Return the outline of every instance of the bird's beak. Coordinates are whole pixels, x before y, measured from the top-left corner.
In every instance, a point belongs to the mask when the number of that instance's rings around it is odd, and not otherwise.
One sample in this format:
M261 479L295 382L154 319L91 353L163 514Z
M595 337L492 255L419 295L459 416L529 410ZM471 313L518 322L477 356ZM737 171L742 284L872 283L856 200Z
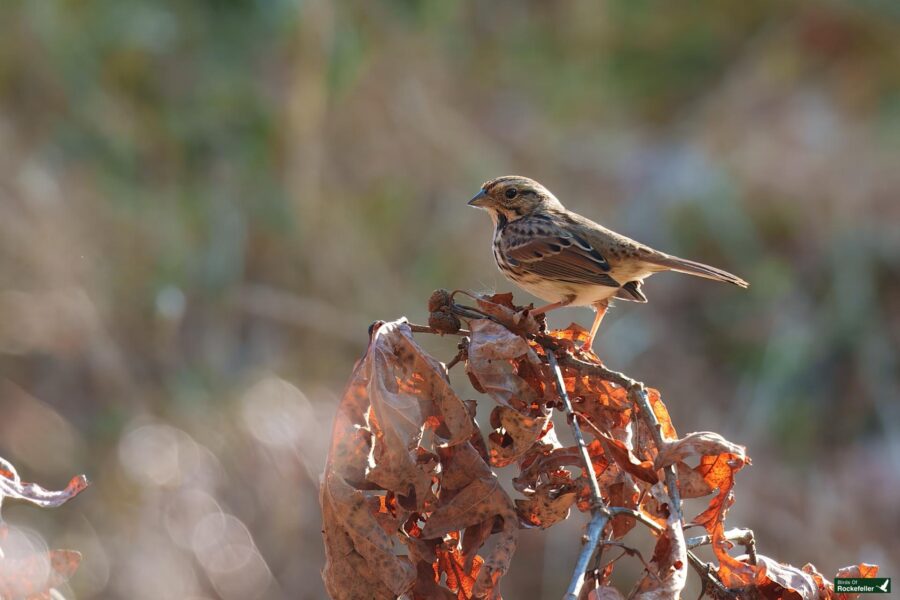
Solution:
M478 194L471 199L468 203L469 206L480 207L484 207L489 197L483 188Z

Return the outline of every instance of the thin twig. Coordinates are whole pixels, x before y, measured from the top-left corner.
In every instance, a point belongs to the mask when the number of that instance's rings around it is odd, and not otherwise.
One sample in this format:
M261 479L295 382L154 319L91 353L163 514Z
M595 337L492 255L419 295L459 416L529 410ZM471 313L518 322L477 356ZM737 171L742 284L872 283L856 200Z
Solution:
M600 364L583 361L568 354L561 359L561 365L574 368L585 374L592 375L601 379L615 383L624 388L631 388L641 384L637 381L619 372L607 368Z
M622 507L608 507L608 511L614 516L622 515L631 517L657 532L661 532L665 530L665 528L638 511L630 508Z
M743 545L747 549L749 555L749 545L753 544L754 535L751 529L735 528L724 532L724 539ZM699 546L710 544L712 540L710 535L702 535L688 538L685 543L690 550Z
M593 516L587 526L587 531L584 537L584 542L576 563L564 600L577 600L585 581L585 576L589 566L591 558L599 543L603 532L609 519L609 513L600 506L593 510Z
M619 514L629 516L643 523L652 529L663 532L664 528L641 513L633 509L625 507L608 507L607 509L611 514L615 515ZM602 433L596 425L585 415L579 412L577 414L583 418L588 427L594 430L596 436L603 444L608 453L608 447Z
M458 352L455 356L446 366L448 371L461 361L463 360L467 360L468 352L468 348L470 341L470 337L462 337L459 342L458 347Z
M588 524L583 546L577 560L564 600L577 600L584 583L589 564L611 515L603 501L598 481L571 400L567 392L560 368L553 351L546 351L547 358L553 372L558 392L566 411L567 419L571 427L582 459L584 464L590 487L592 499L592 517Z
M697 572L700 576L703 583L703 592L709 587L715 588L717 598L731 598L736 599L741 597L740 593L725 586L714 573L714 568L712 564L703 562L692 552L688 550L687 556L691 565Z
M659 580L659 576L655 573L651 567L644 558L640 551L625 544L623 542L610 540L605 540L600 542L601 547L606 546L614 546L623 549L624 553L630 556L637 556L646 569L655 579Z
M554 374L555 380L559 395L564 405L568 421L572 429L580 455L584 463L590 487L593 507L603 506L603 502L601 492L592 463L573 405L565 387L560 368L555 355L551 352L547 352L548 361Z
M447 335L449 333L438 331L429 326L408 323L410 330L415 333L425 333L439 335ZM459 330L449 335L455 335L466 336L471 335L471 331L464 329L459 329Z
M656 446L660 451L664 446L661 430L661 426L657 417L651 406L647 392L643 384L638 383L629 389L629 396L640 408L644 419L653 436ZM672 508L679 521L683 520L680 492L678 488L676 468L673 464L664 468L666 486L673 505Z
M496 318L476 308L454 303L449 304L451 312L459 316L470 319L486 319L494 321L501 324Z

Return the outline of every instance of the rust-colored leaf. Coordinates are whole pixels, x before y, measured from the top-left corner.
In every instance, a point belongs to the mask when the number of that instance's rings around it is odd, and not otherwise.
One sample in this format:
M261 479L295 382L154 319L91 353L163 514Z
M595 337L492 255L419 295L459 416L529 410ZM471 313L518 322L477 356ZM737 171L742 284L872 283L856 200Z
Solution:
M653 388L647 388L648 397L653 411L660 424L663 440L673 440L677 439L677 434L666 407L663 403L659 391Z
M879 569L878 565L863 563L856 565L850 565L839 569L834 578L869 578L877 576ZM834 595L837 600L856 600L861 594L839 593Z
M566 328L558 330L553 330L548 332L549 336L563 342L562 346L571 352L577 351L588 338L589 332L585 327L573 322Z
M724 536L724 528L722 520L717 521L712 532L712 545L715 556L719 562L718 577L726 587L739 588L759 582L758 575L761 567L748 564L731 556L728 552L731 546Z
M662 468L695 456L717 456L725 454L731 454L731 461L740 461L743 465L750 462L744 447L725 440L721 435L711 432L696 432L688 434L683 438L672 441L664 441L655 460L655 468Z
M610 455L619 467L633 476L646 482L653 484L660 480L658 475L651 461L643 461L637 458L631 450L625 443L603 433L598 431L596 435L601 438Z
M397 556L394 551L394 537L385 532L369 509L364 492L353 488L335 472L326 473L322 490L323 528L326 552L325 583L331 597L353 599L370 594L374 597L396 597L410 588L415 578L415 568L405 556Z
M639 494L639 490L630 477L623 477L623 480L608 486L608 502L610 506L622 507L635 509L638 505ZM625 515L618 515L612 518L611 523L612 531L614 539L620 539L626 535L636 524L636 520L632 517Z
M512 510L510 514L499 518L499 531L497 531L493 549L486 557L475 584L474 593L477 598L488 598L495 600L500 599L499 588L500 578L507 572L517 545L518 525L517 519L512 515L516 514Z
M877 565L865 563L861 563L857 565L851 565L840 568L836 574L835 578L868 578L877 577L879 566Z
M734 484L734 474L747 463L747 456L727 453L716 455L702 455L700 464L696 470L710 487L719 489L718 493L710 502L708 508L694 519L693 523L703 525L711 534L724 520L726 511L733 501L731 491Z
M456 544L456 540L452 540L453 544L450 548L441 548L437 550L437 560L435 570L436 579L440 579L442 573L446 578L446 586L450 591L456 593L457 600L470 600L474 598L473 594L477 577L484 561L478 556L467 570L463 555Z

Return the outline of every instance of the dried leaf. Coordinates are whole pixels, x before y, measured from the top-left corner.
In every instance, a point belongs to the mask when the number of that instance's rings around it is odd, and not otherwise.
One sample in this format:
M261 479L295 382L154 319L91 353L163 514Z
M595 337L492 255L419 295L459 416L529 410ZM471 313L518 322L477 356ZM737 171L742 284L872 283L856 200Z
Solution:
M446 576L446 586L451 592L455 592L458 600L470 600L474 597L473 593L477 577L483 563L482 559L478 556L467 570L465 561L460 550L455 544L449 548L442 548L437 550L437 561L435 571L435 577L439 580L442 573Z
M574 503L576 498L575 485L556 486L547 484L540 487L526 499L517 499L515 503L517 512L522 522L529 526L545 529L568 517L571 507Z
M705 496L713 492L714 488L707 482L703 475L696 470L691 468L683 462L679 462L675 463L677 471L678 486L682 498L687 499Z
M693 523L702 525L711 533L723 522L727 510L733 502L733 497L731 493L734 483L734 474L746 464L746 457L729 453L725 453L718 455L702 456L700 464L695 471L701 474L708 485L719 490L718 494L710 502L708 508L694 519Z
M495 600L500 598L499 589L500 578L507 572L517 545L518 525L514 510L510 510L510 514L501 516L500 531L496 533L496 538L493 549L486 557L475 584L474 595L478 598L490 598Z
M526 415L506 406L501 405L494 408L491 415L491 424L495 431L488 436L488 445L491 465L498 467L506 466L514 462L533 449L540 439L553 426L549 419L549 414L536 417ZM538 450L551 450L552 446Z
M878 565L863 563L856 565L850 565L839 569L834 578L867 578L876 577L879 569ZM861 594L840 593L834 595L839 600L856 600Z
M582 467L583 463L581 456L577 448L573 447L557 448L535 457L513 482L514 487L519 491L533 490L539 477L544 476L549 476L559 473L568 473L561 468L567 466L573 466ZM608 463L603 456L599 442L594 441L589 448L590 453L593 448L596 453L591 455L594 462L595 472L602 473Z
M471 339L468 350L467 372L478 382L481 388L499 404L511 407L521 412L541 403L542 399L526 381L517 375L513 362L526 361L536 368L541 369L541 362L535 353L524 339L514 334L500 324L487 320L476 320L471 323Z
M664 441L677 439L677 434L666 407L663 403L659 391L653 388L647 388L648 398L652 409L656 417L660 424L661 432Z
M476 300L478 307L481 311L499 321L504 327L518 335L530 335L537 334L542 327L531 314L525 312L525 308L515 306L512 301L512 294L508 293L491 295L472 295Z
M409 506L421 510L432 498L433 471L428 462L422 462L418 451L426 425L434 416L444 427L434 430L443 445L459 444L469 438L474 430L471 418L465 406L452 390L442 365L427 355L413 339L408 325L403 321L382 324L374 333L359 375L363 378L370 404L369 423L374 435L373 460L366 474L366 480L411 500Z
M817 600L819 596L818 586L814 578L808 573L795 567L780 563L764 555L757 555L758 568L755 584L760 592L767 598L786 598L785 592L791 592L803 600Z
M637 585L636 593L631 597L642 600L674 600L678 599L686 583L687 573L687 549L681 523L673 514L669 519L665 530L658 539L651 564L653 572L646 572Z
M0 559L0 598L23 598L48 593L50 589L54 588L63 584L76 572L80 564L82 556L79 552L71 550L52 550L46 553L36 554L18 559Z
M339 408L321 495L327 562L324 574L329 593L336 598L499 599L499 581L509 567L520 526L546 528L567 518L574 503L580 510L590 510L592 501L587 472L578 448L560 446L550 416L559 403L552 375L541 359L547 352L535 338L524 338L542 326L505 294L475 297L481 310L495 318L472 320L466 372L476 389L495 400L487 445L474 423L475 402L462 403L450 388L445 368L416 346L404 321L382 324L374 332L366 356L358 363ZM733 546L724 536L724 520L734 500L734 476L749 461L744 448L708 431L689 434L679 439L657 389L646 388L663 440L658 448L646 417L632 403L626 390L567 360L562 368L563 382L589 440L587 454L607 504L635 509L661 526L651 563L631 595L636 598L675 599L683 592L688 567L684 534L658 470L675 464L682 499L717 493L694 522L710 531L712 550L718 562L717 575L725 586L743 589L749 597L834 599L833 587L809 564L800 569L760 556L756 565L728 553ZM621 600L621 594L609 585L614 562L590 574L579 598ZM556 339L555 352L577 350L587 331L574 325L546 335ZM526 496L513 503L490 468L518 464L513 486ZM616 515L606 535L619 540L637 524L633 517ZM873 576L878 567L860 565L845 572ZM602 365L594 355L580 353L581 360ZM692 469L685 461L698 456L700 465Z
M651 484L658 482L659 478L655 469L651 461L642 461L636 457L632 451L626 444L603 433L598 431L596 435L601 438L604 442L609 454L620 468L635 477Z
M608 486L608 505L613 506L637 509L640 490L634 483L630 477L623 477L624 480ZM611 519L612 534L614 539L620 539L626 535L636 524L636 520L632 517L625 515L617 515Z
M719 562L718 577L726 587L739 588L759 582L758 575L761 567L748 564L731 556L727 553L732 544L726 540L724 533L723 519L717 522L712 532L712 545L714 553Z
M465 443L476 431L467 408L451 389L442 365L427 355L412 338L408 325L403 320L383 324L374 331L365 357L358 363L338 409L321 493L327 559L324 576L329 593L336 598L373 597L395 597L412 588L418 570L409 559L394 552L398 537L385 530L386 519L373 506L380 506L380 489L390 491L402 507L421 511L436 504L432 485L436 476L437 448ZM422 448L424 430L433 428L434 448Z
M838 578L870 578L877 577L879 566L877 565L865 563L861 563L857 565L850 565L839 569L835 577Z
M440 576L435 563L431 562L419 561L417 564L417 575L415 584L413 590L413 599L418 600L457 600L459 596L438 583ZM366 597L361 594L360 598ZM438 559L435 557L434 562Z
M738 460L744 463L749 463L745 447L727 441L721 435L711 432L696 432L688 434L683 438L672 441L664 441L655 460L655 468L662 468L694 456L716 456L726 454L732 455L731 460Z
M0 505L4 498L21 499L42 507L57 507L71 499L88 487L89 483L84 474L72 478L64 489L56 491L48 490L34 483L23 482L11 463L0 457Z
M800 569L805 573L810 575L817 586L819 598L824 599L830 599L834 596L832 583L830 581L826 581L823 575L818 571L814 565L810 563L807 563Z
M325 539L326 559L324 578L330 597L337 599L353 599L366 596L392 598L408 590L414 582L416 570L407 557L396 555L394 551L394 538L385 532L369 509L363 492L355 489L333 472L326 473L321 496L323 515L323 535Z
M464 457L445 461L451 465L460 464L450 468L459 473L469 472L469 482L451 495L442 494L438 504L435 509L428 517L422 532L422 538L439 538L450 532L458 531L498 516L507 517L513 513L512 503L494 475L470 445L454 450L454 457ZM480 468L476 463L481 463L485 468Z
M611 586L600 586L593 589L588 593L587 600L624 600L624 596L615 588Z

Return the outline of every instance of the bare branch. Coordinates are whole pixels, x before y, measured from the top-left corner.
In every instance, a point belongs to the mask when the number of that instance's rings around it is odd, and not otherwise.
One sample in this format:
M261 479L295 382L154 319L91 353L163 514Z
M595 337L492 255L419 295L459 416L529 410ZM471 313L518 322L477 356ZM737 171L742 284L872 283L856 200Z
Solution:
M724 539L743 545L749 551L749 545L754 545L754 536L751 529L735 528L724 532ZM690 550L699 546L710 544L712 540L712 535L702 535L688 538L685 543Z
M742 597L740 593L725 586L722 583L715 574L714 566L710 563L706 563L702 561L692 552L688 550L687 555L690 564L700 576L703 587L701 594L711 587L716 590L715 598L730 598L736 600Z
M583 539L584 544L578 557L570 582L563 600L577 600L580 594L591 559L598 545L609 518L609 512L602 508L595 508L591 519L587 526L587 532Z
M639 382L619 372L611 370L600 364L591 363L583 361L571 355L567 355L562 358L561 363L564 366L571 367L577 369L582 373L600 378L617 384L624 388L632 388L636 386L643 386Z
M603 506L603 502L600 489L589 453L573 406L565 387L560 368L555 355L551 352L547 352L547 357L555 378L557 389L565 408L567 419L572 429L580 455L584 463L585 471L588 477L591 491L593 505L596 507Z
M572 429L584 466L590 486L592 501L592 518L588 524L583 546L578 558L564 600L577 599L580 593L590 561L596 549L603 531L611 515L602 498L598 481L571 400L566 390L559 365L555 355L552 351L546 351L547 358L553 372L558 392L566 411L567 419Z
M649 397L643 385L639 383L629 388L629 397L641 408L641 415L650 430L658 449L663 449L663 442L660 423L650 404ZM666 486L673 505L672 508L679 520L683 520L680 492L678 486L676 469L674 465L670 465L664 468Z
M612 516L623 515L631 517L657 532L662 532L665 528L660 525L649 518L642 513L633 509L624 507L607 507Z

